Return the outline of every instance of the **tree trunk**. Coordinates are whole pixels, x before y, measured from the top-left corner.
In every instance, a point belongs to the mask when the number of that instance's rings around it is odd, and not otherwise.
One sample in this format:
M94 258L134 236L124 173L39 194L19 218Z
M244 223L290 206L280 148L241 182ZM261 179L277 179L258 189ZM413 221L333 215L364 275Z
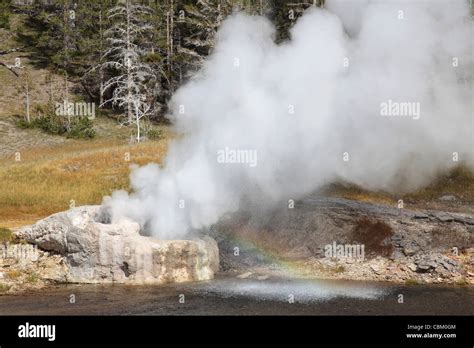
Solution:
M128 119L128 123L131 124L133 120L132 107L131 103L132 103L131 87L132 83L131 78L131 63L129 54L131 49L130 26L130 4L129 0L127 0L126 4L127 10L126 8L127 14L127 32L126 36L127 44L127 51L125 59L125 63L127 66L127 86L128 96L127 105Z
M173 79L171 75L172 73L172 64L174 44L173 40L174 22L174 0L170 0L169 5L169 9L167 13L167 64L168 68L169 86L169 90L171 94L173 90Z
M99 50L100 54L99 63L100 61L99 76L100 83L99 90L99 106L103 104L103 100L104 88L103 90L104 82L104 77L102 65L103 47L103 31L102 10L102 6L99 13L99 39L100 41L99 46L100 44Z
M28 123L30 123L30 109L29 92L29 84L27 80L26 85L26 118Z
M68 106L69 100L68 102L69 97L68 84L68 75L66 70L65 77L65 104L67 112L67 130L70 131L71 127L71 116L69 112L69 108Z
M137 143L141 142L140 141L140 128L139 119L140 121L139 114L139 110L138 105L135 105L136 120L137 132Z
M103 104L104 85L103 78L103 71L101 67L99 71L100 79L100 89L99 94L100 92L99 101L99 106Z

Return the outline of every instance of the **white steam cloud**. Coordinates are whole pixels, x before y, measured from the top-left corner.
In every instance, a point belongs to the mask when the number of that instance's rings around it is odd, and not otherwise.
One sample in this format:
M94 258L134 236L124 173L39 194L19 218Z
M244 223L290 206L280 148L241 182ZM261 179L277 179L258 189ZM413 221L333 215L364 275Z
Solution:
M244 202L268 206L284 204L331 182L343 180L371 189L405 192L429 183L439 171L448 169L462 162L470 166L474 164L472 104L472 23L468 1L344 1L328 0L326 9L310 9L300 18L291 30L291 40L279 45L274 42L275 29L267 19L238 14L226 20L219 31L217 45L198 75L176 92L170 104L176 128L183 136L172 144L163 167L151 163L135 170L131 175L132 194L119 190L103 201L115 221L125 217L137 221L155 236L164 239L181 238L190 231L215 223L223 214L238 210Z

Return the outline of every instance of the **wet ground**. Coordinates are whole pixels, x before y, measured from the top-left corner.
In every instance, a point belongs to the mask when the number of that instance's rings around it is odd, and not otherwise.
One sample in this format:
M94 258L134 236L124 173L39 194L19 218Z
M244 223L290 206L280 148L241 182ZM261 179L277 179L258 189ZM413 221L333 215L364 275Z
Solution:
M94 285L65 285L45 290L14 295L0 296L0 315L403 315L474 315L474 287L464 286L426 285L396 285L388 283L375 283L350 281L281 279L252 280L221 277L212 281L193 283L154 286Z

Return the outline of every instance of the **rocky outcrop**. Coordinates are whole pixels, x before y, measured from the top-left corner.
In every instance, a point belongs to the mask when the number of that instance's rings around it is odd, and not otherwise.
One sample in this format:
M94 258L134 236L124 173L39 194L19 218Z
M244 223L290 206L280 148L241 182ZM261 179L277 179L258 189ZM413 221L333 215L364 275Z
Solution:
M63 257L59 255L55 255L39 250L36 246L24 244L18 244L6 243L0 245L0 295L7 293L14 293L29 290L37 290L52 283L60 283L66 281L67 269Z
M205 232L199 240L163 241L140 235L139 225L126 219L117 224L105 224L98 206L81 207L53 215L31 226L25 227L16 232L19 237L38 246L42 255L39 262L21 266L26 271L37 264L39 277L69 282L101 283L105 282L134 283L161 283L211 279L218 270L256 279L291 269L289 276L405 282L474 284L474 215L430 210L410 210L337 198L311 196L295 203L294 209L282 208L272 211L260 211L256 208L249 212L242 211L224 218ZM364 245L364 259L324 255L327 245ZM43 265L49 265L50 256L54 256L54 272L45 271ZM25 280L29 274L25 271Z
M296 202L294 207L261 212L241 212L222 221L210 230L218 242L221 253L221 268L227 271L236 270L241 273L250 269L276 269L280 265L291 268L292 272L315 277L350 279L395 281L400 282L409 281L424 283L474 283L474 215L440 211L400 209L384 205L313 195ZM364 260L342 257L326 257L325 246L334 245L364 245Z
M83 206L52 215L30 226L24 227L17 231L15 235L29 243L37 245L39 249L63 257L66 268L65 281L79 283L154 283L177 282L204 280L212 279L219 268L219 256L217 244L213 239L208 237L192 240L158 240L151 237L140 235L140 228L137 223L127 220L123 220L115 224L101 223L101 206Z

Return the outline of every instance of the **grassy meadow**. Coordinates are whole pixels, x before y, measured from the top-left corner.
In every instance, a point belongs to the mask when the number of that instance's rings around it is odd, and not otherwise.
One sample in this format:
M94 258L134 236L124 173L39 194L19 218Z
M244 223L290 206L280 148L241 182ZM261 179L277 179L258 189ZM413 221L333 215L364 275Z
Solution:
M75 205L94 204L100 203L104 195L108 195L114 190L122 188L127 189L131 163L141 165L151 162L160 162L166 151L167 144L166 140L129 145L117 140L98 139L91 141L72 141L65 144L20 150L21 161L16 161L14 157L0 158L0 226L11 228L34 222L38 219L59 211L68 209L73 200ZM130 161L126 161L126 153L130 153Z

